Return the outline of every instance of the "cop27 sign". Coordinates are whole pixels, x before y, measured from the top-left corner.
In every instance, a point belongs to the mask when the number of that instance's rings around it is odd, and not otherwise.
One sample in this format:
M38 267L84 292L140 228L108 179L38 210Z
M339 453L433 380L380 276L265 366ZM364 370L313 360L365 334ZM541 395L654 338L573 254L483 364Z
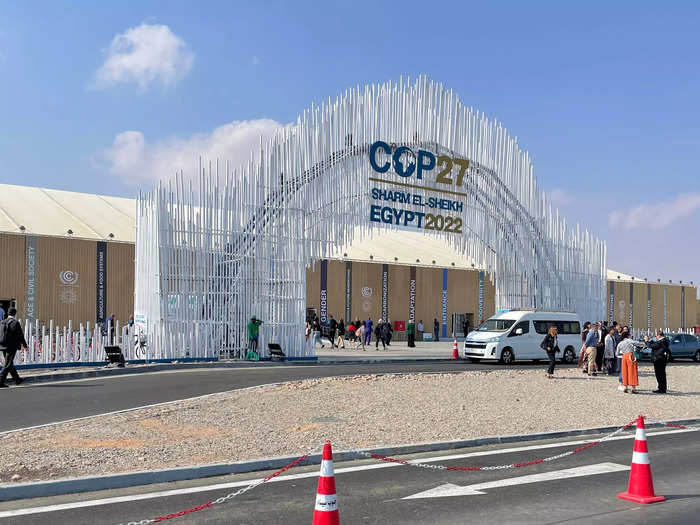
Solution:
M401 178L397 179L370 177L369 181L392 184L401 188L389 189L375 187L371 188L371 198L379 203L370 205L370 221L379 222L418 229L442 231L452 233L463 233L463 220L458 214L463 212L464 203L458 200L454 200L453 196L466 197L466 193L460 192L470 164L468 159L440 155L421 149L415 152L407 146L391 145L382 141L376 141L371 146L369 152L369 160L372 170L379 175L387 174L390 170ZM410 190L412 189L436 192L450 197L428 197ZM408 205L411 209L397 208L387 203Z

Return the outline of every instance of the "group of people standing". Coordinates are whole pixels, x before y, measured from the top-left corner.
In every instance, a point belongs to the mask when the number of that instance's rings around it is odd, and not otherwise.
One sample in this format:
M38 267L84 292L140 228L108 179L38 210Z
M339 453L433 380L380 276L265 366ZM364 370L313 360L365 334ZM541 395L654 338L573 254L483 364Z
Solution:
M669 343L662 330L656 330L654 339L644 336L644 342L634 340L628 326L623 326L614 321L611 326L601 322L585 322L581 336L582 344L579 356L578 366L587 376L595 376L604 371L609 375L618 374L619 390L628 393L634 393L639 384L638 369L638 362L643 356L641 349L646 347L651 349L651 358L653 363L658 386L654 393L663 394L667 392L666 367L668 359ZM559 352L557 327L551 326L540 345L547 353L549 360L549 366L546 374L548 378L553 378L556 356Z
M315 315L306 321L306 339L313 338L314 345L319 344L321 348L325 347L322 337L325 333L333 348L346 348L345 341L356 343L354 349L361 348L366 351L366 346L370 346L372 341L372 335L375 335L375 346L378 351L380 342L385 350L391 343L394 329L389 319L381 319L375 324L370 316L364 321L359 320L351 321L346 327L344 319L337 320L330 314L325 325L322 321Z
M641 349L646 347L651 349L651 356L658 385L654 393L662 394L667 392L666 368L669 343L662 330L656 330L654 340L648 336L644 336L644 342L634 340L628 326L623 326L614 321L610 327L606 322L594 322L585 322L581 337L582 344L579 360L579 365L585 374L592 376L604 371L609 375L618 374L619 390L623 392L634 393L639 384L638 369L638 362L643 356Z

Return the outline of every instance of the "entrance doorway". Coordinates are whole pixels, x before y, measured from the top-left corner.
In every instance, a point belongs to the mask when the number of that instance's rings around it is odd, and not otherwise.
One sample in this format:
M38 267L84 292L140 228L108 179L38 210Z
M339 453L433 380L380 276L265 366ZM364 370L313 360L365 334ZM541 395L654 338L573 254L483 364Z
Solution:
M470 331L474 329L474 313L452 313L452 333L458 338L462 338L466 336Z

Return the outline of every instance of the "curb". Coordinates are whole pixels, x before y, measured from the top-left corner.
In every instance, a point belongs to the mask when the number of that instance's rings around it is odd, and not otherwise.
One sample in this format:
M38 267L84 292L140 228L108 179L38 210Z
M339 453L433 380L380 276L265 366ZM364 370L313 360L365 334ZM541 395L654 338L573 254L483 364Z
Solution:
M247 461L127 473L93 477L74 478L18 484L0 484L0 501L10 501L122 488L160 483L198 479L217 476L280 469L298 457L277 457ZM367 448L359 450L380 455L400 455L449 450L496 444L502 444L608 433L617 430L620 426L614 426L517 435L512 435L478 438L468 440L448 441ZM333 451L334 461L339 462L367 458L354 452L346 451ZM297 465L315 465L321 463L321 454L314 454ZM666 423L689 425L700 423L699 419L667 421ZM661 423L649 423L645 428L666 428Z
M242 361L240 362L224 362L218 363L206 362L159 364L143 366L139 365L134 365L123 368L107 368L100 370L93 370L64 373L47 374L24 377L23 384L28 384L59 381L68 381L78 379L93 378L157 372L171 370L199 369L234 368L240 369L259 368L259 364ZM320 366L380 364L405 364L416 363L420 364L449 362L453 360L446 358L428 358L424 359L343 360L323 361L298 361L290 360L282 362L265 362L262 366L274 367L281 366Z

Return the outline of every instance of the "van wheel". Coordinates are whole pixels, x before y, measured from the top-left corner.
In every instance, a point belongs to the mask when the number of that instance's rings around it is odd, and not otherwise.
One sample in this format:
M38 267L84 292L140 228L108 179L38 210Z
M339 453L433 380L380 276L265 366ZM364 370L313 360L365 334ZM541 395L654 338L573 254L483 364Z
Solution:
M468 358L470 362L474 363L478 363L482 360L479 358L470 358L472 357ZM699 352L700 354L700 351Z
M500 362L503 364L510 365L514 363L515 357L513 352L511 348L504 348L501 353Z
M575 355L574 351L572 347L567 347L564 352L562 358L562 362L568 364L569 364L573 363L575 359Z

